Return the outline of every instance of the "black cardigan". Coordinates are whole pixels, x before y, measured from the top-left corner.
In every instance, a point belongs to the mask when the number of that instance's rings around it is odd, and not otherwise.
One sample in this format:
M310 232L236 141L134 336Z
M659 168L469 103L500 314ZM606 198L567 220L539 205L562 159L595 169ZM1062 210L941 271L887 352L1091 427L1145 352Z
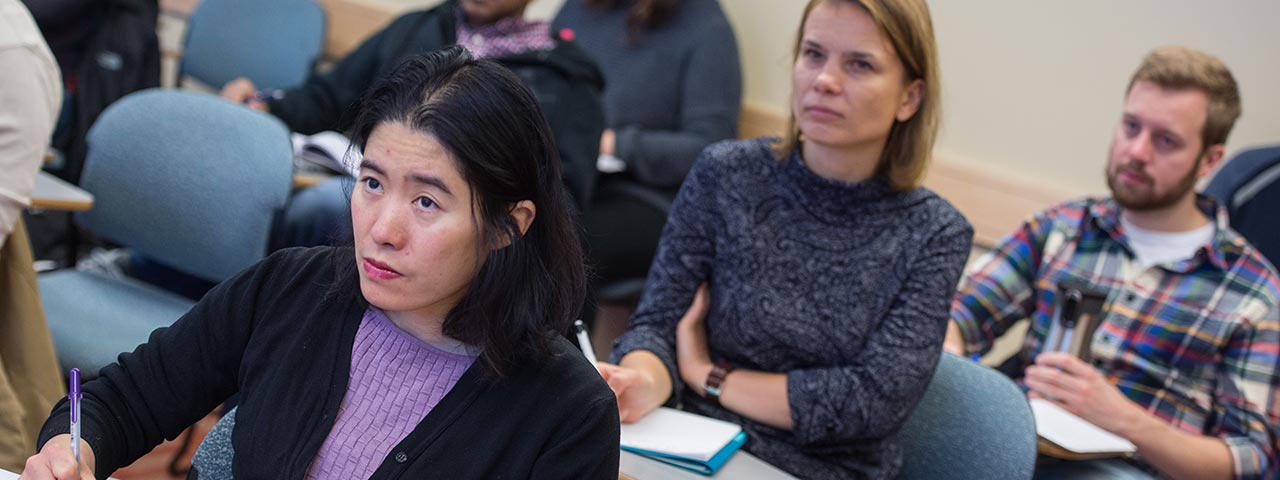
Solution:
M405 14L368 39L334 66L331 71L311 78L303 84L285 91L282 98L269 101L269 111L296 132L309 134L324 130L345 130L354 119L351 109L374 81L411 55L429 53L456 44L456 2L450 0L430 9ZM533 92L548 122L561 158L563 179L580 210L588 204L595 182L599 140L604 127L604 116L601 98L604 82L603 75L593 61L572 42L556 37L556 46L550 51L534 51L492 58L518 75Z
M347 387L354 336L366 305L357 294L349 301L336 301L324 294L334 275L335 248L284 249L218 286L171 327L156 330L148 342L101 371L99 378L84 385L82 434L96 455L96 474L100 479L140 457L164 439L172 439L238 390L242 395L233 436L235 478L302 478L330 430ZM387 456L371 478L617 478L618 470L619 424L615 397L594 369L566 340L559 339L555 357L526 364L497 381L477 361L433 410ZM68 407L66 399L58 403L41 431L39 446L55 435L68 432Z

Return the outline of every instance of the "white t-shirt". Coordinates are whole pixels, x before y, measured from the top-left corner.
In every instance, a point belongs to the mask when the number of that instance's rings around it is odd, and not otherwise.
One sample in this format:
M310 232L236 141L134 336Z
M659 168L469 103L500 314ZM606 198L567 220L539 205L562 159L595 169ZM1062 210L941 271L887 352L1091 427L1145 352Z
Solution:
M1168 232L1149 230L1138 227L1126 220L1121 216L1121 223L1128 237L1130 245L1136 256L1136 261L1144 268L1159 264L1172 264L1192 257L1200 247L1210 243L1214 235L1216 226L1214 222L1208 222L1203 226L1186 232Z
M0 247L4 244L24 208L30 203L30 195L59 112L63 91L60 72L54 58L26 7L17 0L0 0L0 63L6 71L0 75Z

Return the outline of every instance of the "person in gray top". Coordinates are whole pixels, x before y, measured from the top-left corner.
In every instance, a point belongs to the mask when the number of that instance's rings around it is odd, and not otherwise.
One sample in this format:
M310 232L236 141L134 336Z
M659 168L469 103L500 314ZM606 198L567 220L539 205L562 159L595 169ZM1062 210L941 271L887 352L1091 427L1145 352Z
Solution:
M793 75L791 121L788 138L721 142L707 149L695 164L674 205L640 304L626 332L615 344L610 363L598 366L617 396L622 422L633 422L664 403L743 425L749 437L745 449L786 471L804 478L895 478L903 463L895 435L926 389L941 352L951 300L971 245L972 227L950 204L920 184L936 133L940 101L935 41L924 0L812 0L806 9L797 43Z
M555 29L570 28L577 43L600 65L606 80L604 99L607 129L601 140L601 154L614 155L625 163L626 175L645 184L672 189L680 186L695 159L707 145L736 135L742 92L741 72L735 35L717 0L568 0L552 22Z
M601 139L600 153L620 158L622 171L602 174L591 205L582 218L597 283L606 284L629 279L643 279L654 255L671 200L699 153L713 142L736 137L742 93L741 71L734 32L717 0L566 0L552 24L557 31L571 31L576 42L601 68L606 80L603 100L607 127Z

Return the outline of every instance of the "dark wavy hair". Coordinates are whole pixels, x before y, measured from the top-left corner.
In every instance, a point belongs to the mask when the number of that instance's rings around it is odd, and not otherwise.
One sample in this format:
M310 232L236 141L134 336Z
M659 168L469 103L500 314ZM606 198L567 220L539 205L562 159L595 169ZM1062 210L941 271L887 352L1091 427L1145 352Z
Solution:
M363 151L374 128L391 121L433 136L449 151L473 192L472 205L479 214L476 248L490 251L461 301L447 315L443 325L443 334L481 349L480 362L498 377L521 363L551 356L553 340L566 333L581 307L585 293L584 257L568 195L562 184L560 161L547 122L534 96L516 75L493 61L474 59L463 47L455 46L429 54L411 57L380 79L361 99L349 134L354 147ZM337 266L339 273L334 293L352 295L360 292L353 248L344 248ZM536 208L536 217L522 236L510 212L511 206L522 200L532 200Z

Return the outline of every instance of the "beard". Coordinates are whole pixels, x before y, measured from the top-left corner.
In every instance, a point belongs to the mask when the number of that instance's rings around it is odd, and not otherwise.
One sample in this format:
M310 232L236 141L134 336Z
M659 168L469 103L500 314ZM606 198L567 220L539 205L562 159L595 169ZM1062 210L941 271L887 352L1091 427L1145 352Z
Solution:
M1195 165L1171 188L1164 192L1155 192L1152 178L1144 172L1140 166L1123 165L1107 172L1106 178L1108 187L1113 197L1122 208L1134 211L1146 211L1163 209L1175 205L1193 191L1197 180L1197 173L1203 160L1203 154L1197 158ZM1127 187L1118 180L1119 175L1126 171L1140 175L1147 181L1143 184L1133 187Z

